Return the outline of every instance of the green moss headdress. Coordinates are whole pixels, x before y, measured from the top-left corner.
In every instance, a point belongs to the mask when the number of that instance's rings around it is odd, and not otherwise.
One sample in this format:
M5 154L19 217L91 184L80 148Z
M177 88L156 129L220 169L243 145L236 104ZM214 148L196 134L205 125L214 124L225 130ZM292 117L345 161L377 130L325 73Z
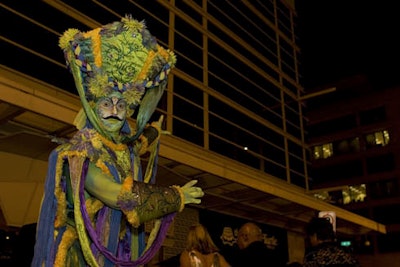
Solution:
M68 29L60 39L59 45L63 50L67 64L73 74L76 86L86 115L93 127L102 134L108 137L99 125L93 109L97 100L115 91L120 92L128 104L128 116L131 116L139 105L136 137L142 130L155 109L165 87L167 75L176 62L174 53L158 45L155 38L150 33L143 22L136 21L129 15L119 21L111 23L87 32L81 32L76 29ZM86 117L80 111L77 127L82 128L86 121ZM146 98L148 91L154 91L149 94Z

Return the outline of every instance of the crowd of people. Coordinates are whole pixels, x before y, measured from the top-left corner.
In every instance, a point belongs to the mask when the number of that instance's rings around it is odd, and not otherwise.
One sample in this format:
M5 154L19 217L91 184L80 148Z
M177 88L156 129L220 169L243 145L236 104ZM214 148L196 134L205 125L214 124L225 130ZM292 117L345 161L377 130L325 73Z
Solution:
M264 237L261 228L256 224L251 222L247 222L241 226L238 232L237 240L238 252L237 252L232 265L233 267L256 266L263 266L260 264L267 264L272 267L282 267L285 262L282 258L281 260L274 251L268 248L264 242Z
M239 228L237 236L237 249L233 255L225 256L215 244L205 226L198 224L191 226L187 238L187 242L185 250L180 254L180 267L240 267L257 266L280 267L358 267L361 265L352 253L339 245L336 241L335 231L330 221L325 218L319 218L317 217L310 220L305 229L307 247L305 253L303 262L288 262L266 246L261 228L256 224L252 222L246 222Z
M185 250L181 253L180 258L180 267L227 267L231 266L226 260L224 256L219 253L219 248L215 244L212 239L207 229L201 224L197 224L190 227L187 237L187 241Z
M335 233L332 225L330 221L324 218L312 218L305 230L309 247L305 254L303 267L327 266L358 267L360 266L358 260L348 251L337 243Z
M261 228L256 223L248 222L239 227L237 238L237 246L235 252L226 257L222 255L220 250L213 241L207 229L202 224L197 224L190 227L187 237L187 242L185 250L180 254L180 267L238 267L259 266L284 267L286 263L284 259L280 259L275 252L266 246Z

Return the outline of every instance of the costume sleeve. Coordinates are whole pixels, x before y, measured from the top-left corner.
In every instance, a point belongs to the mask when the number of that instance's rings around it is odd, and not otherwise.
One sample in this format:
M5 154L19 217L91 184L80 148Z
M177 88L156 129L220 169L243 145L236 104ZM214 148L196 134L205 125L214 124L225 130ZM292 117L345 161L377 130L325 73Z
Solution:
M147 221L161 217L164 215L182 210L184 206L184 198L182 190L179 186L164 187L137 181L133 181L133 177L127 177L122 184L114 182L112 177L104 173L94 165L90 163L87 177L85 181L85 189L91 194L103 202L108 206L117 209L121 209L127 217L128 221L135 227Z
M135 227L137 227L144 222L161 217L164 215L182 210L184 205L182 190L178 186L164 187L135 181L130 177L126 178L119 194L117 204L127 217L128 221Z

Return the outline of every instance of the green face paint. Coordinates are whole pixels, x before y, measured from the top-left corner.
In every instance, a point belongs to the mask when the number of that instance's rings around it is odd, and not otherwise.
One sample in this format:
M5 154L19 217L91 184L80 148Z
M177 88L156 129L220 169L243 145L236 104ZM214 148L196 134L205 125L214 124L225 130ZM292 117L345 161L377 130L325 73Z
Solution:
M125 122L127 114L127 102L120 93L114 92L113 93L105 97L99 99L96 104L95 111L98 117L98 121L100 122L100 127L106 132L114 136L120 133L119 132Z

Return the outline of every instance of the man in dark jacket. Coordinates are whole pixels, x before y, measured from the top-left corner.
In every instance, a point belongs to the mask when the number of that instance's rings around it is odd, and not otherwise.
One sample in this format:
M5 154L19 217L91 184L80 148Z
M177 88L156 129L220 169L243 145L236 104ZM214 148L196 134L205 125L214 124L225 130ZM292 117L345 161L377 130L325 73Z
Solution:
M248 222L241 226L238 233L237 242L239 249L234 261L231 263L233 267L254 267L258 266L279 267L284 266L277 258L277 254L272 250L267 247L264 242L264 237L261 229L254 223Z
M316 266L323 267L360 267L358 260L349 252L335 242L335 233L332 224L326 218L313 218L306 227L306 234L311 247L308 250L305 255L303 266L306 267L312 267Z

